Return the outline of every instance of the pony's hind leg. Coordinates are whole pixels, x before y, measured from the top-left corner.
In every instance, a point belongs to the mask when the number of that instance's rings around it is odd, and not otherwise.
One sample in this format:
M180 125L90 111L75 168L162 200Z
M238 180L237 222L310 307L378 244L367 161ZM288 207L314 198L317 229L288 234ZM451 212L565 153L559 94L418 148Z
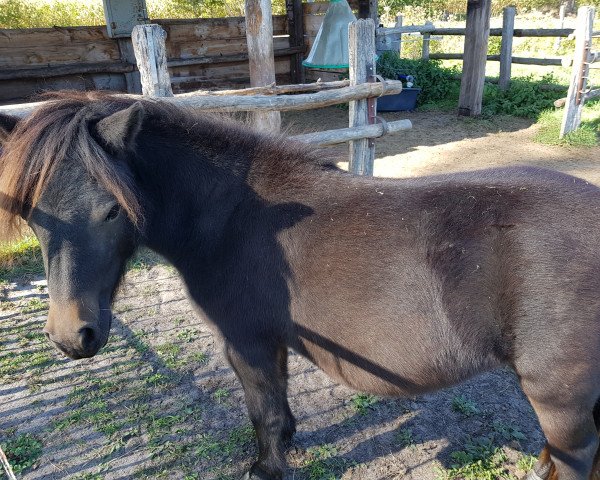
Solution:
M287 350L285 346L257 340L246 342L242 345L226 344L227 357L243 386L248 412L256 433L259 452L258 460L242 478L256 480L282 480L286 466L285 455L285 442L290 440L295 430L295 420L291 413L287 399L287 369L282 371L282 365L287 362Z
M553 394L547 394L549 385L539 386L522 380L523 388L531 403L537 415L542 429L547 439L547 443L534 469L527 478L531 480L589 480L591 475L595 457L599 444L598 433L594 420L594 403L587 399L595 397L582 392L552 390ZM560 385L573 390L577 389L576 383L567 385L564 378Z

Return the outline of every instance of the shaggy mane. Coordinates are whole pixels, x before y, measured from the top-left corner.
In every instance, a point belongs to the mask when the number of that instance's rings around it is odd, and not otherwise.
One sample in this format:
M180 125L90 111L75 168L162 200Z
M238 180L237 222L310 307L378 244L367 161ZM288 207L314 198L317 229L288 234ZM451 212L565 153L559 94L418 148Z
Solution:
M11 238L19 234L25 218L38 201L48 181L61 163L68 157L81 162L92 177L97 179L117 200L134 224L139 225L144 219L132 180L126 177L90 133L90 126L103 118L128 107L137 101L142 101L147 113L165 123L188 124L198 127L198 122L211 133L227 134L243 144L252 144L255 149L271 153L263 157L265 164L279 164L275 170L280 170L282 158L292 162L325 164L330 162L319 161L310 147L284 141L282 137L257 134L243 129L239 123L198 115L185 108L153 100L118 97L106 92L84 92L65 91L46 94L41 98L49 101L18 124L4 146L0 160L0 231L3 237Z
M48 181L65 158L74 158L83 163L87 171L103 185L117 200L132 221L137 225L142 219L142 213L132 184L117 169L114 163L90 133L90 125L107 116L132 104L135 100L116 98L101 92L60 92L42 96L48 102L18 124L4 146L0 160L0 227L4 237L11 238L19 234L24 223L21 218L26 218L39 199Z

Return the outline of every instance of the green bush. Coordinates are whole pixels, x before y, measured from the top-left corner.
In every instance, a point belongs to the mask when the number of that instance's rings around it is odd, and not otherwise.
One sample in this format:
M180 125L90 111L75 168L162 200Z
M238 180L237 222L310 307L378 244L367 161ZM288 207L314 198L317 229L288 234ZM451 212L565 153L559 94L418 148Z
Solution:
M388 79L397 79L398 74L411 75L415 78L415 86L422 89L418 99L418 105L422 105L441 102L445 102L449 98L457 97L459 83L456 78L458 71L454 68L447 68L441 67L440 62L436 61L414 60L400 58L397 53L388 51L383 53L378 59L376 68L377 73Z
M509 88L505 91L500 90L498 86L494 84L485 84L484 91L482 113L485 115L492 115L505 114L535 119L539 116L542 111L553 107L554 101L565 96L567 90L564 86L564 90L548 89L546 85L554 85L555 82L551 74L536 81L531 77L513 78Z

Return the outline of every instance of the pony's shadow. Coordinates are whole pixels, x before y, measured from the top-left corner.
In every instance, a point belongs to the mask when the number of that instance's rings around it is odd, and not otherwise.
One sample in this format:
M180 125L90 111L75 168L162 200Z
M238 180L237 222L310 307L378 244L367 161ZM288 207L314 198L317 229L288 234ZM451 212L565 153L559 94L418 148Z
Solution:
M359 412L352 411L351 404L341 409L348 414L340 421L334 421L326 411L323 425L309 430L302 430L302 421L298 422L300 431L296 435L293 450L318 451L324 445L338 445L342 451L323 461L337 475L348 474L355 478L352 473L362 465L372 469L379 467L395 468L395 474L405 478L421 478L439 468L451 468L457 463L452 453L466 450L477 451L474 460L490 460L500 447L508 447L514 451L513 463L520 454L537 454L543 445L544 438L535 415L528 401L521 391L514 374L506 368L483 374L457 386L422 396L403 399L382 399L367 409ZM472 402L477 413L461 413L454 403ZM294 471L294 478L304 478L305 466L299 465Z

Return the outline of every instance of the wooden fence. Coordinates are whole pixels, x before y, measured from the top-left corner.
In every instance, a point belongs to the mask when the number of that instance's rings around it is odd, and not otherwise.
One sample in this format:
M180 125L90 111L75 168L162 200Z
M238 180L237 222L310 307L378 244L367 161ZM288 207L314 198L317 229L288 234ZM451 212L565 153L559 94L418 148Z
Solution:
M6 103L25 98L40 90L73 89L99 89L129 91L126 76L135 71L135 60L122 40L110 38L104 26L88 27L66 27L27 29L0 29L0 102ZM174 91L181 92L199 88L248 86L249 78L248 60L244 17L215 19L155 20L167 33L166 45L168 65ZM290 57L305 50L303 46L291 46L286 16L273 16L273 35L276 79L280 83L290 83Z
M353 22L349 29L349 44L351 51L350 80L329 83L319 82L312 84L257 87L243 90L212 92L199 91L175 95L171 91L171 80L169 75L164 32L159 25L137 25L132 35L138 68L141 72L144 92L160 101L173 103L206 111L236 112L243 111L254 112L304 110L328 106L346 102L350 103L350 128L294 136L295 140L320 145L332 145L350 141L349 170L358 174L373 175L374 145L372 140L383 135L413 128L409 119L387 122L375 116L375 99L380 96L401 93L403 83L395 81L376 82L373 76L375 55L375 26L370 19ZM0 112L24 118L44 102L0 106ZM127 97L140 98L131 94L121 94Z
M565 104L565 110L563 116L560 134L560 138L579 127L581 120L581 113L586 100L598 97L600 97L600 88L593 89L588 88L589 74L590 66L595 62L600 60L600 52L594 52L592 49L592 41L594 37L600 37L600 32L593 32L593 25L595 14L595 8L585 6L579 8L578 12L576 34L576 43L571 80Z
M546 58L518 57L512 55L512 38L517 37L552 37L565 38L571 36L575 29L563 28L533 29L514 29L515 7L505 7L503 15L503 28L491 28L488 35L502 37L501 51L500 55L487 55L487 61L500 61L500 74L499 83L502 88L507 88L511 74L511 64L519 64L549 66L570 66L573 59L560 57ZM422 59L453 60L464 60L464 53L429 53L429 42L433 36L453 35L464 36L467 28L440 28L429 22L423 25L398 26L390 28L377 28L377 45L378 51L397 50L402 34L411 33L420 33L423 37Z

